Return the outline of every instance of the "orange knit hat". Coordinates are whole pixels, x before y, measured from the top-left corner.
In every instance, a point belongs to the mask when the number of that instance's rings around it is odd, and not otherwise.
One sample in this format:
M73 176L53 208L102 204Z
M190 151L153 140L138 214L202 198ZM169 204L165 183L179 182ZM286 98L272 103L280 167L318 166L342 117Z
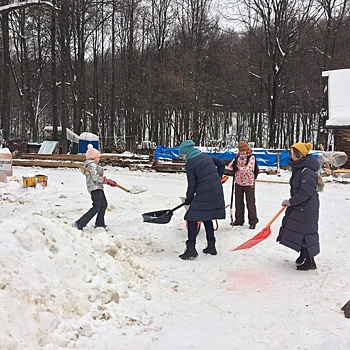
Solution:
M299 142L294 144L290 147L297 149L303 156L304 157L306 157L309 152L312 148L312 144L310 143L305 143Z

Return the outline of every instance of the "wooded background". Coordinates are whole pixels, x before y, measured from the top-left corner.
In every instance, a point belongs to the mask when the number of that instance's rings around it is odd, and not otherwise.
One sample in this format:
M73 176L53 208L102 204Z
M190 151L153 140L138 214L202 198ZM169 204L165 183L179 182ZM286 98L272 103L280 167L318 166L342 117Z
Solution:
M327 104L322 71L350 67L350 9L348 0L224 0L220 5L221 15L212 10L215 3L210 0L66 0L44 1L36 0L22 2L2 0L0 7L1 14L0 61L2 69L0 79L1 128L8 139L15 138L34 142L43 140L44 125L53 125L55 139L58 127L68 128L78 134L87 131L99 135L102 149L120 148L132 150L145 139L161 145L173 146L188 138L203 146L230 145L242 139L254 142L255 147L276 148L287 148L296 141L306 141L327 146L329 135L323 127L327 118Z

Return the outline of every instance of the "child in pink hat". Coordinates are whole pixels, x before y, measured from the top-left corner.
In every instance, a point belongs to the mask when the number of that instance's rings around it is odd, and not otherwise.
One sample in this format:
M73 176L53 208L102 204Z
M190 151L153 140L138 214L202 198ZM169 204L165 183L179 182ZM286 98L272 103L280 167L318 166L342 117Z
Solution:
M103 168L99 164L101 158L101 154L98 150L94 148L92 144L89 144L86 154L86 160L83 165L87 170L83 170L86 178L87 191L91 194L92 203L92 207L78 220L74 222L73 226L80 230L84 230L83 229L93 217L97 214L95 224L95 228L100 227L104 228L106 227L104 218L106 209L108 204L104 192L104 184L107 184L111 186L116 186L116 184L113 180L107 179L103 174Z

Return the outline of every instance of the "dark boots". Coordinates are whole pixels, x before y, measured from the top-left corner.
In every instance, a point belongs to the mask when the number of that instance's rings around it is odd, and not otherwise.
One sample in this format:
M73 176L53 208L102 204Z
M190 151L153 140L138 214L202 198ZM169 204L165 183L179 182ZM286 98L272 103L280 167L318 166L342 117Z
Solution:
M198 255L198 254L195 248L195 242L192 242L187 240L186 243L186 249L184 253L178 256L182 259L185 260L187 260L192 259L197 257Z
M203 248L203 253L207 254L216 255L217 255L217 251L215 245L215 237L214 240L210 241L207 242L207 246L204 250Z
M302 246L301 248L299 257L298 257L295 262L298 266L299 265L303 264L305 260L308 253L308 251L306 247Z
M187 260L192 259L197 257L199 255L198 254L195 247L195 242L187 241L186 242L186 248L184 253L178 256L182 259ZM207 242L207 246L204 250L203 248L203 253L213 255L217 255L217 251L215 245L215 237L214 240L210 241Z
M317 268L314 258L310 256L308 249L305 246L305 252L304 250L305 257L305 261L301 265L297 266L297 270L303 271L312 270L316 270ZM299 259L298 257L297 261Z

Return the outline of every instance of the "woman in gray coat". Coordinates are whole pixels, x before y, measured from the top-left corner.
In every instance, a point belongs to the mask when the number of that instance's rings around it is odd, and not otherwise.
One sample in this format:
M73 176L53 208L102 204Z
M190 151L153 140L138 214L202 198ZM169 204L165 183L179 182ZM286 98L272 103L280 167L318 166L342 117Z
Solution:
M318 178L317 172L319 169L319 163L312 155L308 154L312 147L311 143L304 143L298 142L292 146L290 151L291 159L290 165L292 169L292 175L290 181L290 198L283 201L282 206L287 206L286 212L282 222L277 241L286 246L296 251L300 252L300 256L296 259L297 269L302 271L313 270L317 268L314 258L320 252L318 228L319 212L319 196L316 189Z
M185 203L190 205L185 217L187 221L188 233L188 238L185 252L179 256L181 259L186 260L197 257L198 254L195 248L197 232L197 222L202 221L206 229L207 247L202 251L206 254L216 255L215 239L212 219L225 219L225 204L221 178L224 174L225 168L225 162L219 159L203 153L196 148L193 140L186 140L180 146L179 152L185 160L185 167L188 183Z

